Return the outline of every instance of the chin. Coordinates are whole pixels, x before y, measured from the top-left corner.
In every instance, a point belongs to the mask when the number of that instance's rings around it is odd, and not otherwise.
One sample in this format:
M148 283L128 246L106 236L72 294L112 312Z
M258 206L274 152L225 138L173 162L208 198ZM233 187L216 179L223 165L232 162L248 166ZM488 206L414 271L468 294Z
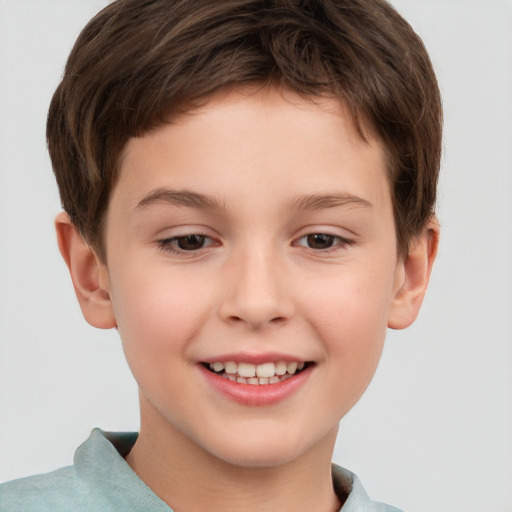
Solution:
M300 458L307 452L310 447L306 446L302 443L295 443L289 438L285 444L281 436L276 436L269 440L255 439L248 436L241 443L231 443L222 450L219 449L210 451L212 455L226 463L241 468L266 468L282 466Z
M282 466L292 462L301 456L294 453L294 455L288 454L280 454L276 456L276 454L268 454L266 457L265 454L248 455L238 453L232 457L226 457L223 459L225 463L236 467L249 469L270 468Z

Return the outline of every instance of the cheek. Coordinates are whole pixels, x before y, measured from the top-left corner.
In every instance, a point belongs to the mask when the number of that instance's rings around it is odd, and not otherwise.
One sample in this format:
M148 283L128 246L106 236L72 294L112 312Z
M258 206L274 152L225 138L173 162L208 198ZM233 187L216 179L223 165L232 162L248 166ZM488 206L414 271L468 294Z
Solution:
M347 268L343 268L334 275L327 275L320 278L316 277L315 286L303 290L301 294L306 299L303 308L304 314L309 315L311 320L317 324L319 329L323 327L335 332L353 333L349 338L362 336L364 338L374 330L381 330L387 326L387 317L393 299L394 271L392 265L387 265L384 269L377 266L371 272L372 266L362 263Z
M332 279L325 282L321 294L318 289L314 294L310 293L303 310L309 311L309 320L325 347L330 369L337 378L332 381L338 392L341 386L353 400L357 400L371 380L381 356L387 328L387 319L392 298L393 274L389 269L376 268L374 272L368 272L368 266L363 266L359 272L355 267L349 272L341 274L338 279Z
M205 294L199 292L186 280L177 279L173 276L155 276L139 273L136 278L125 279L121 278L118 282L124 284L119 289L113 288L114 309L123 346L130 366L146 364L157 365L164 360L166 355L171 356L183 351L201 325L208 310L206 304L209 299Z
M385 337L387 325L387 304L372 297L366 297L364 293L360 298L352 296L347 298L338 296L335 307L332 303L326 304L322 309L322 302L317 301L314 307L318 309L318 318L324 321L315 322L314 326L325 344L329 358L337 364L342 364L346 369L357 368L361 371L366 365L370 370L375 368L380 356Z

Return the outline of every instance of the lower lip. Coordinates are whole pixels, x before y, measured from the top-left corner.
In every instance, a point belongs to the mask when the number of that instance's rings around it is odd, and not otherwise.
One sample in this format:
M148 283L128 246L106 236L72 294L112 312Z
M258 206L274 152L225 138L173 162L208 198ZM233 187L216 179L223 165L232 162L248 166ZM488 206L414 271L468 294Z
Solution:
M294 376L276 384L272 384L254 385L237 383L220 376L206 369L203 365L199 364L198 366L210 385L222 394L230 399L243 405L252 406L262 406L276 404L286 399L298 391L300 387L304 385L312 371L313 365L303 370Z

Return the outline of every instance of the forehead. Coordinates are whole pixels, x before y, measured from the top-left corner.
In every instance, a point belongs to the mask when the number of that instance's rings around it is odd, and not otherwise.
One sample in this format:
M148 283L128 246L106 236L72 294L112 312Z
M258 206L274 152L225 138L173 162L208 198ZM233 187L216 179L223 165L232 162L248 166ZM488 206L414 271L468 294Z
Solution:
M365 183L366 193L379 196L383 185L388 196L385 155L381 145L376 139L361 135L347 106L339 100L325 97L305 98L289 90L271 88L224 90L212 96L201 105L141 137L130 139L125 148L121 162L120 181L114 191L114 195L122 194L133 204L139 201L142 194L163 186L171 186L176 190L193 187L199 193L213 194L222 199L232 192L239 195L244 188L252 187L253 195L259 193L254 187L258 185L251 178L252 172L260 175L259 185L263 185L262 194L270 184L293 194L305 195L314 188L325 193L334 187L345 188L344 192L351 193L356 181Z

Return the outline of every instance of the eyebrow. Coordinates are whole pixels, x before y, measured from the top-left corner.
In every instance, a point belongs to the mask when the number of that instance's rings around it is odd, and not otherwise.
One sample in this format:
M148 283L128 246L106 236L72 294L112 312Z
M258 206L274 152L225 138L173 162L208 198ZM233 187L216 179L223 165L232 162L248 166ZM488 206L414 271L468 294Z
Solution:
M158 188L147 194L138 204L136 209L143 209L156 204L166 204L196 208L200 209L219 210L225 210L225 205L214 198L203 194L185 190L176 190L165 188Z
M225 204L210 196L203 194L186 190L176 190L165 188L158 188L148 193L138 204L136 210L142 210L159 203L209 210L226 210ZM367 208L371 208L372 204L368 201L360 197L346 193L339 193L337 194L310 194L297 197L290 200L289 207L295 210L316 210L341 206L358 206Z
M358 206L367 208L371 208L372 204L365 199L348 193L341 193L337 194L316 194L306 195L295 198L290 202L290 206L292 209L303 210L316 210L341 206Z

